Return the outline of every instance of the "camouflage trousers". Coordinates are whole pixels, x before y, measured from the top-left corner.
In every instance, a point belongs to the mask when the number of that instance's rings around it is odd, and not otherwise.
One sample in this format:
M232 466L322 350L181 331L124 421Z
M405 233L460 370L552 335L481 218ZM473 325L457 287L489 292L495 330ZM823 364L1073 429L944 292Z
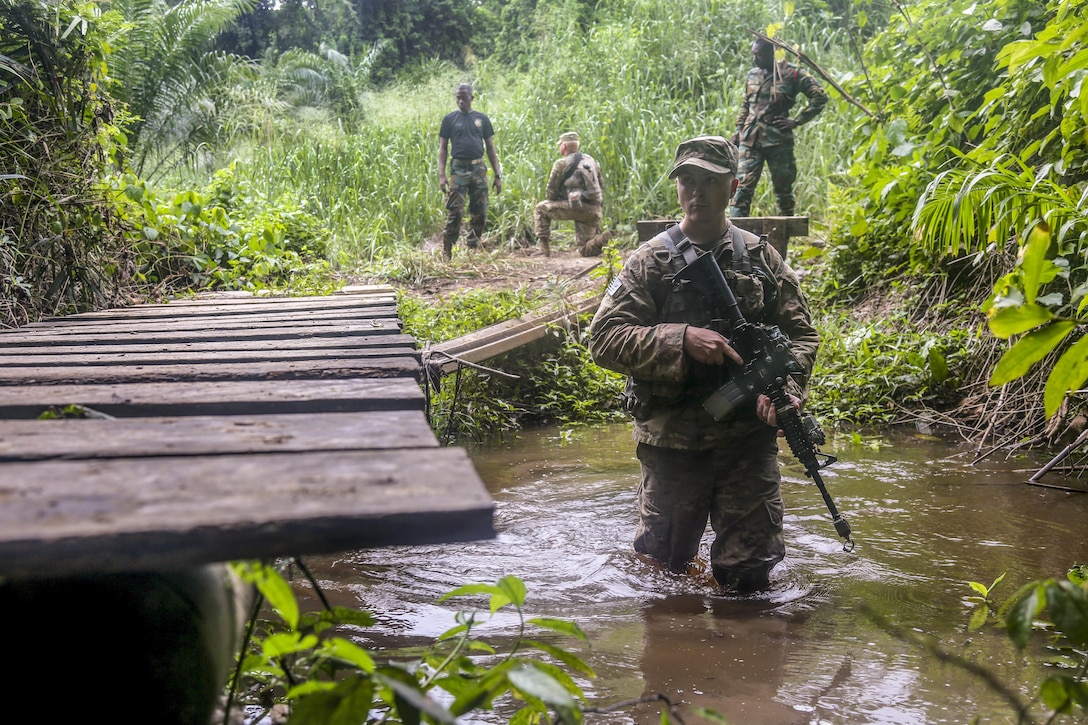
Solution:
M795 212L795 200L792 189L797 175L797 171L793 144L769 147L742 145L738 149L739 166L737 176L739 183L729 215L737 217L745 217L749 215L751 204L765 161L769 172L779 211L782 216L793 216Z
M570 201L555 201L547 200L537 204L535 208L535 233L545 255L550 253L551 220L574 220L576 245L581 250L585 250L586 246L598 234L602 213L602 205L582 203L574 206Z
M710 552L710 563L715 578L722 586L747 591L767 587L770 570L786 556L783 529L784 503L781 495L776 430L768 426L727 444L703 451L669 449L640 443L636 449L643 473L638 495L640 520L634 543L635 551L647 554L673 570L683 570L696 556L708 519L714 534Z
M448 259L459 236L467 198L470 226L466 243L471 248L476 247L484 232L489 199L487 172L487 168L482 159L472 162L455 159L451 162L451 173L445 204L447 214L443 236L444 252Z

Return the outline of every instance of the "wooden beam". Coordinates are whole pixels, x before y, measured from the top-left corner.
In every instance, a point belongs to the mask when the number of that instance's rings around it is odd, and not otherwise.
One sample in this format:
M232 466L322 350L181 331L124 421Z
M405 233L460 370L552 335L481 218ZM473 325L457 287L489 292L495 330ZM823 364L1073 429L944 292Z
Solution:
M790 217L737 217L730 220L741 229L759 235L767 235L769 241L784 258L786 257L790 237L809 236L809 217L792 216ZM636 221L639 241L644 243L679 221L675 219L654 219Z
M436 448L423 455L411 450L283 453L80 461L40 461L4 464L4 482L0 487L0 576L27 579L97 572L168 570L221 561L338 552L376 546L465 541L493 538L493 505L463 449Z
M51 407L79 405L116 417L276 414L326 412L351 412L377 410L424 410L425 397L420 387L412 378L358 378L342 380L295 380L274 385L266 381L124 383L108 385L64 385L0 386L0 418L22 419L37 418Z

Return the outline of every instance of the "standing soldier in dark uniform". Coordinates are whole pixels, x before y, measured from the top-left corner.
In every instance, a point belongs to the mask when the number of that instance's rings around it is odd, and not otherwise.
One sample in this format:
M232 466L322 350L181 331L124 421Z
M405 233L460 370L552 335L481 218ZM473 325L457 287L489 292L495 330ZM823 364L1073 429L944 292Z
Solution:
M546 199L535 206L535 232L544 256L550 256L550 229L552 220L574 220L576 245L581 256L595 256L601 252L597 239L602 216L603 194L603 179L599 165L592 157L580 151L580 141L577 132L561 133L558 143L560 157L553 165L546 187Z
M458 85L455 96L458 109L445 116L441 122L438 160L440 189L446 196L447 215L443 238L443 251L445 259L451 259L453 246L458 239L467 196L471 227L466 242L469 249L477 247L485 229L488 201L487 169L483 159L485 148L494 176L495 193L501 193L501 172L493 139L493 128L488 116L472 109L473 92L471 84ZM451 181L447 181L447 160L452 150Z
M748 217L752 199L766 161L780 213L783 217L796 214L793 186L797 173L794 151L794 129L817 116L827 103L828 96L817 80L804 70L784 61L774 62L774 45L758 37L752 47L755 65L748 73L744 96L737 119L733 142L738 145L739 163L738 177L739 184L730 213L733 217ZM788 115L799 94L806 96L809 104L794 118Z
M634 416L634 436L643 477L638 492L640 520L633 548L680 572L696 557L708 518L715 535L709 554L714 578L725 588L747 593L768 586L770 570L785 557L776 410L765 394L716 421L702 404L721 383L722 364L743 362L726 337L711 327L722 317L696 288L676 275L687 264L681 251L689 241L698 252L714 254L747 322L775 325L792 341L792 351L806 372L800 382L791 378L786 387L795 405L800 406L820 341L796 275L770 244L732 224L725 211L736 188L737 153L732 143L721 136L703 136L680 143L669 178L674 179L684 217L677 226L638 247L609 286L590 327L590 350L596 363L630 377L625 406Z

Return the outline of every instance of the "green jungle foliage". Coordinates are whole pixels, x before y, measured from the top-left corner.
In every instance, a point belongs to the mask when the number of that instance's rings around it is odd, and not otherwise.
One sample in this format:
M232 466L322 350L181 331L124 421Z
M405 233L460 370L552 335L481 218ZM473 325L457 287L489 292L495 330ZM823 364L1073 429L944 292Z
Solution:
M1038 410L1028 415L1032 435L1056 413L1071 414L1068 395L1088 378L1083 345L1085 136L1083 0L873 3L868 0L761 4L708 0L680 4L651 1L511 0L261 4L242 0L170 3L160 0L47 4L38 0L1 0L0 119L6 132L0 148L0 252L5 322L210 286L298 292L328 290L342 275L389 270L409 280L426 273L427 263L406 263L441 227L442 201L435 177L437 120L453 107L452 90L462 80L476 85L475 107L493 117L505 173L503 193L492 198L488 249L512 252L531 239L532 206L541 193L559 130L577 129L607 175L605 224L629 248L637 219L678 214L675 194L664 175L676 142L697 133L730 133L754 30L770 32L806 54L841 88L822 116L799 132L797 198L826 244L812 247L808 288L828 319L876 294L898 294L904 321L886 347L924 348L925 370L909 355L891 379L923 383L884 389L837 366L851 355L829 345L820 373L853 390L881 391L895 406L956 403L948 381L994 389L975 410L980 429L1000 416L992 401L1014 381ZM941 361L1001 357L1006 338L1016 343L999 375L944 375ZM885 401L839 394L822 405L836 420L851 421L849 411L889 408ZM965 347L942 345L939 356L908 322L921 323ZM1043 254L1021 255L1034 231L1051 244ZM774 213L766 184L758 192L752 213ZM219 203L220 170L229 175L231 205ZM997 337L980 338L980 305ZM1005 424L1010 438L1025 432Z
M478 612L468 609L457 612L454 626L439 636L431 647L419 653L382 653L381 659L357 643L376 622L368 612L340 607L303 615L290 586L273 566L256 563L236 563L233 570L245 581L256 586L262 599L276 615L276 621L251 620L251 634L244 657L240 658L223 720L227 724L236 697L239 705L254 704L262 709L256 723L278 702L290 705L290 725L325 725L329 723L455 723L470 712L492 710L499 704L516 703L510 723L560 722L569 725L582 724L582 690L573 677L592 678L597 675L576 653L550 641L556 635L586 640L585 634L573 621L525 615L527 592L523 581L510 575L493 584L467 584L447 593L438 601L486 599L490 616L511 608L518 618L517 633L503 650L479 638L477 630L488 622Z

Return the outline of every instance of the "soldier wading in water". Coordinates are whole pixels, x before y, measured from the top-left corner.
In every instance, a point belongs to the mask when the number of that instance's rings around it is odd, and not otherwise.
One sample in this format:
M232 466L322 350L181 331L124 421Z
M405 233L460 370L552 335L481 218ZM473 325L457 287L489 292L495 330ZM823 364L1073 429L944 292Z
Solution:
M723 383L723 364L743 362L724 334L711 328L720 316L693 286L672 279L686 264L677 247L687 238L698 250L713 253L748 322L776 325L792 340L792 351L805 370L803 381L810 375L820 341L795 273L767 242L732 225L726 212L737 185L737 153L734 144L721 136L702 136L680 143L669 178L674 179L684 216L673 239L667 230L634 251L608 289L590 327L590 348L596 363L629 376L627 407L634 416L634 435L643 478L638 493L640 520L633 547L675 571L684 571L696 556L708 519L714 532L709 559L714 577L722 587L744 593L768 587L770 571L785 557L776 416L773 404L765 394L716 422L701 403ZM806 391L793 380L786 387L798 407Z

